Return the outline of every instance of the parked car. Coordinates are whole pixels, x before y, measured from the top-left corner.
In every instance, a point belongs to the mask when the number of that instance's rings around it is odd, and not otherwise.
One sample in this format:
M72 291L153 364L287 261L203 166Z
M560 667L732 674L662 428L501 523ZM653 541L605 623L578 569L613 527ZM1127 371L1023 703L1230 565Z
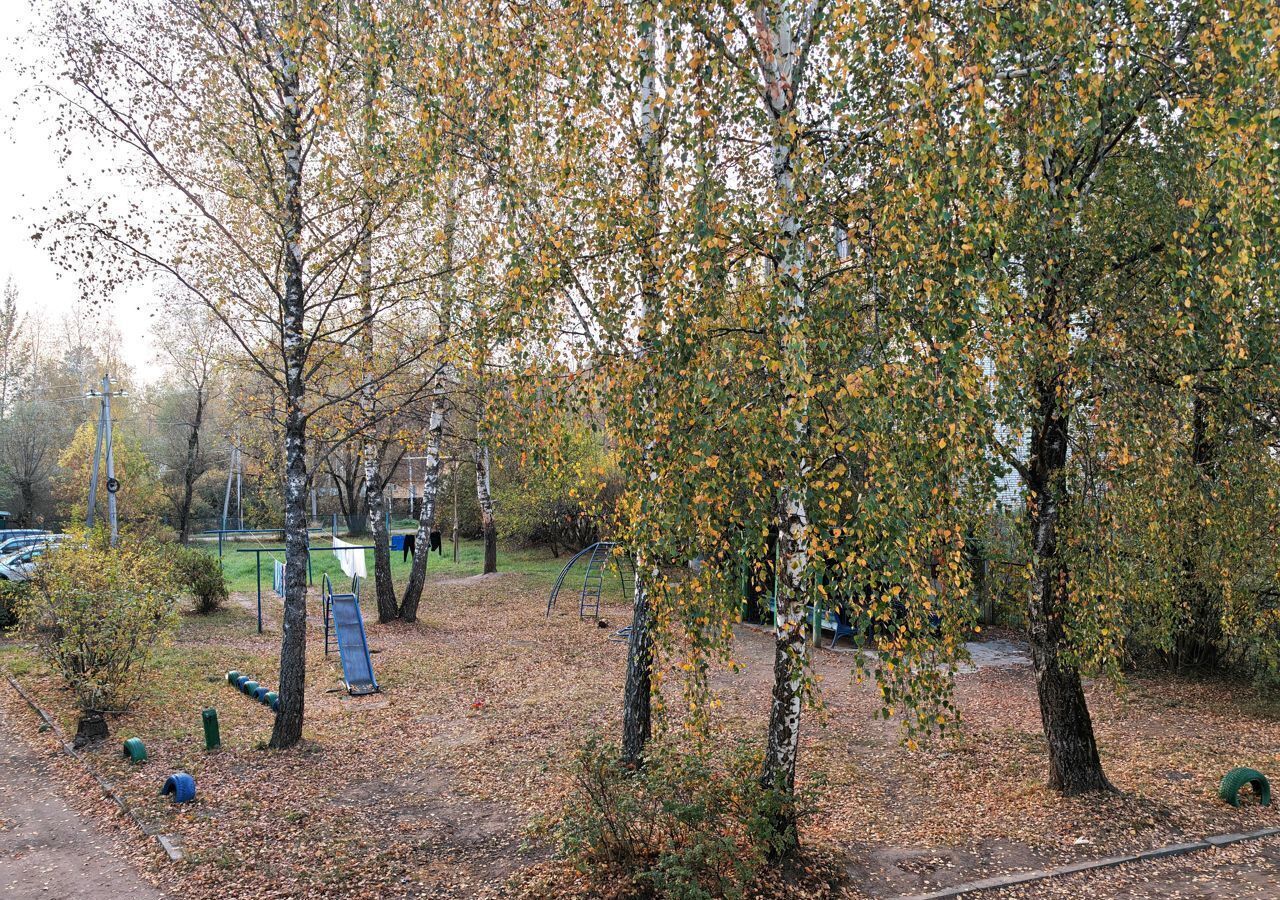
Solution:
M46 544L42 544L23 550L0 559L0 580L23 582L30 580L33 571L39 559L50 547Z
M8 537L0 536L0 558L10 555L20 550L36 545L58 543L67 536L60 534L43 533L34 535L27 535Z
M46 535L50 533L47 529L0 529L0 541L13 538Z

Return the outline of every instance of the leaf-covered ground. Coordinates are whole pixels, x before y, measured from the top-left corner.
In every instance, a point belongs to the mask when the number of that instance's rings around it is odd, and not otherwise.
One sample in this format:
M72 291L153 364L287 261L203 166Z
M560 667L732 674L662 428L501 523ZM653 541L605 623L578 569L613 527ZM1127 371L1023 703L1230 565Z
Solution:
M617 731L625 647L608 636L630 618L615 592L605 628L578 621L572 592L549 620L544 615L553 561L526 556L501 562L527 572L473 575L470 562L434 566L418 625L368 626L381 695L352 699L342 692L337 654L325 657L318 629L309 638L306 742L290 753L262 750L270 732L270 713L224 684L227 669L247 671L274 688L280 601L268 597L268 633L255 634L249 594L213 618L185 616L176 642L161 654L137 708L112 722L112 741L92 752L93 764L120 788L144 822L179 839L188 860L171 865L142 837L127 841L138 861L168 894L184 897L380 897L591 896L590 890L563 872L532 825L557 812L576 748L590 733ZM1121 795L1066 800L1044 790L1044 756L1032 675L1027 666L985 668L958 677L958 700L966 722L963 734L908 752L894 723L877 719L874 688L851 681L847 655L818 652L825 705L804 730L801 764L820 801L804 835L819 874L787 890L794 895L893 896L1003 873L1279 824L1280 813L1249 802L1237 811L1216 799L1216 781L1233 764L1280 772L1280 726L1273 711L1240 685L1159 677L1134 677L1124 692L1096 683L1089 690L1107 770ZM760 738L766 713L772 650L768 634L740 625L736 655L745 671L715 674L725 704L719 721L725 737ZM67 693L23 649L9 647L4 664L71 730L75 721ZM75 764L49 756L63 788L96 813L110 814ZM1164 864L1172 877L1224 879L1219 851ZM189 771L200 786L196 803L175 807L157 796L164 776ZM1089 877L1087 891L1102 896L1139 896L1126 869ZM218 708L224 748L215 754L203 751L200 710ZM1274 870L1274 851L1263 848L1230 850L1260 877ZM151 758L135 768L118 755L121 739L142 737ZM1060 884L1022 891L1015 896L1068 896ZM11 714L32 717L6 687ZM839 889L819 888L834 876L844 882ZM363 603L371 620L371 590Z

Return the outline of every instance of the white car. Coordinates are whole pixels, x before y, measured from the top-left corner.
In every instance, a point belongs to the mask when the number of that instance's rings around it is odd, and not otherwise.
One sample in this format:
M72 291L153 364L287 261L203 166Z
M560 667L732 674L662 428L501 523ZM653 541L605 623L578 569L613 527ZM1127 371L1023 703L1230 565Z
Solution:
M25 549L0 559L0 580L23 582L30 580L33 571L39 559L48 550L48 545L43 544Z
M33 546L49 543L56 543L64 539L65 535L60 534L40 533L42 534L24 535L0 538L0 558L8 556Z

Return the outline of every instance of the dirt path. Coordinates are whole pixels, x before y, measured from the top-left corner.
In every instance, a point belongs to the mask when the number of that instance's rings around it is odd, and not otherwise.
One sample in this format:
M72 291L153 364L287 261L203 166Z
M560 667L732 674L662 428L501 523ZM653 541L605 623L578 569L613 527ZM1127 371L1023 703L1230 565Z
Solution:
M18 728L35 730L35 721L18 721L0 706L0 896L13 900L32 898L58 898L62 900L124 900L156 900L165 896L140 878L114 846L114 840L68 806L57 789L56 782L41 759L18 734Z

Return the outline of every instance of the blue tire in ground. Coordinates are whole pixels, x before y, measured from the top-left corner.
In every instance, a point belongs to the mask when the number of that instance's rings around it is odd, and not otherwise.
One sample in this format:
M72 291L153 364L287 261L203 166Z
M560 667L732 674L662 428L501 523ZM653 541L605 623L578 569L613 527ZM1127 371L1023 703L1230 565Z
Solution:
M259 685L253 694L254 698L260 702L266 702L266 695L271 692L269 690L266 686Z
M172 795L173 803L184 803L192 801L196 794L196 787L194 778L186 773L174 773L166 779L161 791L162 796Z
M237 689L243 691L245 683L249 681L249 676L240 674L233 683Z

